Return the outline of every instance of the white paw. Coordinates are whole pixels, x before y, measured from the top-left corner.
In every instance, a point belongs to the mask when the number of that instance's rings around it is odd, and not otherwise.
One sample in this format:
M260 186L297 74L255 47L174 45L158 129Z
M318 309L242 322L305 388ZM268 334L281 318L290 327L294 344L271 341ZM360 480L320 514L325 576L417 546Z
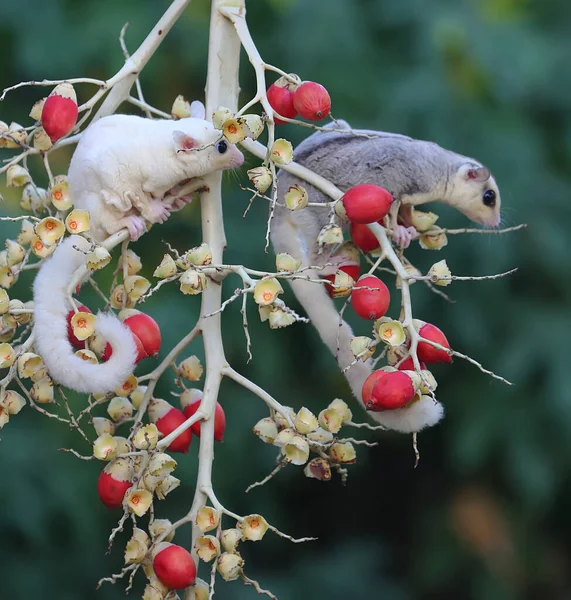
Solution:
M392 237L393 241L402 248L408 248L412 240L416 238L418 234L415 228L411 226L409 227L405 227L401 225L398 225L396 230L393 232Z
M163 223L169 218L172 207L170 204L164 203L161 201L153 201L150 206L148 211L149 217L149 221L153 223Z
M127 219L126 224L129 234L131 241L136 241L145 233L147 228L145 220L141 217L133 215L125 218Z

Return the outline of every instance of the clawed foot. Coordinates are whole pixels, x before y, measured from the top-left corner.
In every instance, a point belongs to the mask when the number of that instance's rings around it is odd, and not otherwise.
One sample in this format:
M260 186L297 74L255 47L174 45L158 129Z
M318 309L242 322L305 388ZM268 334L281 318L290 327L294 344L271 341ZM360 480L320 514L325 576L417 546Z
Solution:
M125 225L128 229L129 235L131 241L136 241L146 232L147 228L145 219L139 216L131 216L125 217Z
M413 226L407 227L401 226L403 225L398 225L396 229L393 231L392 238L395 243L404 249L408 248L412 240L418 236L418 232L416 230Z
M167 221L170 215L172 209L172 205L166 203L162 200L152 200L147 211L147 219L152 223L163 223Z
M179 210L181 209L188 204L191 203L194 197L193 195L185 195L187 196L182 196L177 198L172 202L172 206L173 210Z

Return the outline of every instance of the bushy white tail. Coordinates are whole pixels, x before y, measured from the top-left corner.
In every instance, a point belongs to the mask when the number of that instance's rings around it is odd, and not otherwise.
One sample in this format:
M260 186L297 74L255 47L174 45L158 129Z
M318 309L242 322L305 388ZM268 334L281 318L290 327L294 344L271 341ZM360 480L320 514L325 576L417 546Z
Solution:
M112 346L113 352L111 358L104 363L95 365L86 361L75 355L75 351L68 340L67 331L67 315L71 309L67 295L67 290L74 272L85 263L85 253L90 247L89 242L80 236L71 236L60 244L54 253L39 270L34 283L34 330L36 351L42 358L50 375L55 382L77 391L87 393L106 393L114 390L122 384L133 370L136 363L137 349L131 332L114 315L99 313L96 318L96 331Z

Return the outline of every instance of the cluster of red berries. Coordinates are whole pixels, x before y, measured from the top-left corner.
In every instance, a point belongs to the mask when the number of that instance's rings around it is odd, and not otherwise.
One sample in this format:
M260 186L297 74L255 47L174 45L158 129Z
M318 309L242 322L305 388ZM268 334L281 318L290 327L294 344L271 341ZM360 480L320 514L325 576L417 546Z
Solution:
M313 121L318 121L327 117L330 113L331 103L330 96L325 87L315 82L309 81L297 84L285 78L281 78L267 89L267 98L272 108L281 116L292 119L299 114L302 118ZM281 124L285 122L275 117L275 124Z

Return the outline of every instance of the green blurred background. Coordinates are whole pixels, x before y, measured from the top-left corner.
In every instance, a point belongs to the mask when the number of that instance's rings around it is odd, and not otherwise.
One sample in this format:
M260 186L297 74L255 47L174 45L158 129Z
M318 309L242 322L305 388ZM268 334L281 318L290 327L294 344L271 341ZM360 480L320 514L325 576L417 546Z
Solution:
M439 324L452 344L516 383L512 388L493 380L461 360L434 369L447 416L441 425L420 435L421 462L416 471L409 437L390 433L372 434L379 446L361 450L346 488L336 479L326 485L305 478L298 468L284 469L271 484L245 495L243 489L272 470L275 451L252 436L251 426L266 413L261 401L226 381L220 396L228 417L226 440L216 448L215 487L222 502L237 513L260 512L280 528L296 536L318 535L319 541L299 546L267 534L262 544L243 545L247 573L283 599L452 599L571 598L570 473L571 396L569 385L570 207L571 105L571 2L560 0L248 0L249 24L264 59L327 86L333 100L333 113L355 126L395 131L430 140L480 160L491 168L502 190L504 225L529 223L527 230L502 236L455 236L440 253L409 251L416 265L426 271L432 263L445 257L455 275L491 274L519 266L517 274L497 281L456 283L447 289L456 303L450 305L419 284L413 288L415 316ZM61 425L26 409L2 431L0 450L0 600L121 598L121 584L94 591L98 579L121 568L124 536L106 556L106 539L117 518L99 503L94 487L101 465L79 461L57 450L64 445L87 453L85 444ZM29 79L111 76L123 62L117 39L124 22L131 22L125 39L134 50L169 3L165 0L1 0L0 5L0 88ZM234 304L224 315L226 351L230 363L288 404L319 410L335 396L349 397L348 387L311 327L300 325L271 332L250 308L254 360L248 365L238 307ZM209 2L194 0L141 77L147 100L167 112L176 94L203 99L208 31ZM237 188L241 175L226 175L227 262L272 269L273 256L264 252L266 206L260 203L242 220L249 196ZM162 239L183 250L200 242L199 207L193 204L161 228L156 227L134 247L147 263L144 272L149 277L163 254ZM195 320L200 300L184 297L172 286L144 306L162 325L165 352ZM183 485L159 505L159 515L174 519L185 513L193 495L197 442L177 468ZM12 93L0 106L0 119L29 125L28 111L44 90L29 88ZM255 598L255 591L237 582L217 585L217 599ZM242 103L253 95L253 74L246 58L242 65ZM436 206L445 226L466 226L466 218ZM17 214L17 196L1 185L5 213ZM62 151L53 158L54 173L65 173L70 155ZM304 129L284 125L282 134L297 143L306 133ZM30 279L23 277L14 291L28 300ZM15 237L18 227L2 223L2 237ZM159 385L159 394L168 399L172 381ZM176 537L181 544L189 542L188 528ZM79 87L80 100L85 100L91 89ZM229 280L227 294L240 283Z

